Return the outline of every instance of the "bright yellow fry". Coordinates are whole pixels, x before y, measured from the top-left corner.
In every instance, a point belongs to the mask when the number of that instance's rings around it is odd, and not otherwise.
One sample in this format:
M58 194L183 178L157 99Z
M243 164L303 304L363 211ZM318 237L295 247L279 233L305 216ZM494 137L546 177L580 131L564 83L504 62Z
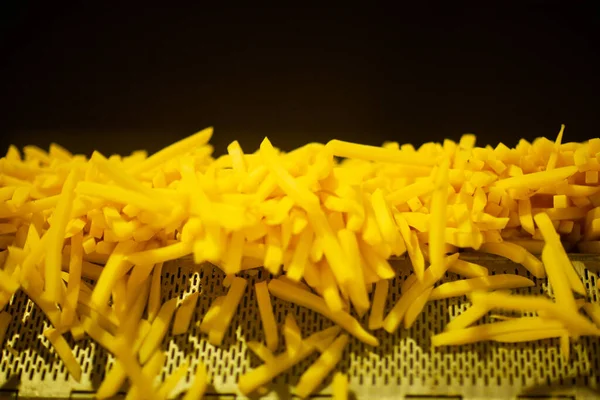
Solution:
M207 387L209 381L209 377L207 373L205 365L199 360L197 365L196 370L192 384L185 395L184 394L183 400L198 400L202 399Z
M348 268L352 268L353 274L356 277L354 281L345 287L353 304L359 315L364 315L369 308L370 307L368 295L366 289L363 271L361 267L361 253L356 235L354 232L344 228L338 231L338 239L344 252L345 252L349 264Z
M348 379L346 375L340 372L336 372L333 379L332 386L332 400L348 400Z
M213 127L209 127L192 135L177 142L172 144L149 157L143 161L131 167L128 171L128 173L135 177L142 173L149 171L166 162L178 156L185 154L206 144L211 138L213 131Z
M404 317L404 325L406 329L410 329L413 324L421 313L424 308L433 289L433 287L429 287L423 291L420 295L415 298L408 308Z
M304 398L313 393L326 377L333 369L340 360L344 349L347 344L349 338L347 334L342 334L322 353L318 360L309 367L301 376L297 386L296 394L302 398Z
M428 288L434 285L441 277L441 276L435 274L431 268L428 268L424 274L423 280L415 283L408 289L406 293L402 294L400 298L393 308L384 319L383 326L386 331L392 333L398 328L412 302ZM458 259L459 253L456 253L445 258L444 267L446 269L448 268Z
M522 265L526 268L537 278L543 278L546 276L543 264L534 256L528 252L522 247L505 241L500 243L483 243L478 251L498 255L507 258L514 262Z
M157 391L157 397L161 399L165 399L170 398L169 394L174 390L177 385L185 376L189 367L185 361L171 374L169 375L159 387Z
M148 265L161 263L182 258L192 253L192 244L190 243L179 242L179 243L172 244L164 247L152 249L134 253L127 255L126 260L135 265Z
M379 162L404 164L408 165L429 166L436 164L436 159L425 157L416 153L409 152L353 143L337 140L332 140L327 143L326 147L336 156L345 158Z
M535 286L534 282L527 278L522 276L511 274L499 274L489 276L466 279L445 283L435 288L431 293L429 300L437 300L455 297L462 296L477 290L490 290L511 289Z
M118 243L110 257L100 276L92 294L91 303L98 309L103 309L108 303L111 291L116 282L127 273L131 265L125 258L127 253L131 253L136 245L132 240Z
M228 250L224 256L223 269L226 274L233 274L237 273L241 270L242 256L243 249L245 241L245 233L242 231L236 231L231 234L231 239L228 245Z
M447 222L446 220L449 178L449 160L445 159L440 166L437 172L434 182L435 187L431 201L431 211L429 237L429 252L431 265L430 267L436 275L440 275L440 271L444 270L445 240L445 230Z
M158 313L161 306L161 283L163 263L158 263L154 268L151 281L150 290L148 297L148 307L147 312L149 321L153 322Z
M276 322L266 281L263 281L255 284L255 288L259 311L263 327L265 339L268 349L272 352L276 351L279 344L279 337Z
M563 268L559 263L559 260L556 256L558 249L553 249L550 244L546 244L542 252L542 260L544 263L548 276L548 278L554 292L556 299L556 303L563 307L565 312L576 312L577 308L575 304L575 299L567 278L567 274ZM568 268L572 268L570 263L565 266Z
M160 351L156 351L147 363L141 368L133 354L127 346L126 341L118 337L115 347L118 351L115 355L117 359L124 367L131 381L131 385L129 390L125 399L129 400L141 398L146 399L158 400L159 398L156 393L153 383L153 378L157 376L164 363L165 357L164 353Z
M205 334L208 334L213 327L216 319L219 314L221 310L221 307L225 299L225 296L219 296L214 299L204 317L200 325L200 331Z
M378 346L379 342L376 338L363 329L358 321L345 311L333 312L328 308L324 300L318 296L276 279L269 281L268 287L271 293L275 296L283 300L291 302L310 309L328 318L357 338L367 344L374 346Z
M75 309L77 305L79 293L81 288L81 278L83 251L82 243L83 239L82 233L78 233L71 238L71 254L69 268L69 279L67 287L67 292L65 302L63 306L63 311L61 323L65 326L70 326L73 322L75 314Z
M466 328L475 323L489 312L489 308L485 306L476 304L470 307L466 310L453 319L446 325L444 330L448 331Z
M584 304L583 308L586 313L592 320L596 326L600 329L600 304L592 303L587 303L585 304Z
M403 294L407 292L414 283L418 281L417 275L413 273L408 276L402 283L400 293Z
M571 261L571 268L566 266L565 270L569 284L574 292L583 296L587 296L587 291L578 273L577 269L582 271L585 269L585 265L579 261Z
M287 352L288 352L292 358L300 348L302 344L302 336L299 328L293 314L287 313L285 318L283 328L283 334L285 339L286 347Z
M300 237L295 249L286 274L290 279L297 282L300 281L304 274L305 265L308 261L310 248L313 240L314 234L312 229L304 229L300 235Z
M503 334L530 331L554 329L560 329L564 327L560 321L543 319L539 317L522 317L505 321L490 323L462 329L452 330L432 336L432 346L438 346L459 345L494 339L495 336Z
M136 179L126 171L124 171L104 157L101 153L95 151L92 155L91 160L98 168L103 173L117 184L126 189L143 194L148 197L148 201L153 201L156 194L152 189L144 185L138 180ZM168 200L162 207L163 209L167 209L172 206Z
M152 324L150 331L144 340L139 352L139 358L142 364L146 363L153 353L160 345L167 331L172 318L175 311L177 298L173 298L164 303Z
M212 328L209 333L209 342L214 345L220 345L229 326L244 293L247 283L246 279L235 277L232 282L229 290L220 308L220 312L218 317L214 322Z
M475 292L470 295L473 304L480 304L491 308L518 311L536 311L546 313L554 319L559 322L571 332L575 334L596 335L600 335L600 329L597 328L582 315L577 312L569 313L565 313L563 308L550 300L541 296L535 296L513 295L497 292L489 293Z
M97 390L95 395L97 399L106 399L115 396L120 389L123 385L127 376L127 374L120 362L115 362L110 370L106 375L100 386Z
M573 265L569 259L567 254L562 245L560 238L547 214L543 213L535 214L534 219L540 230L546 244L542 252L542 256L550 282L555 292L558 301L562 302L568 309L574 309L574 298L571 289L575 289L579 294L583 289L583 296L586 292L581 281L573 269Z
M497 181L494 185L499 188L505 189L516 188L536 189L559 182L569 177L577 172L578 168L575 166L568 166L552 169L554 170L537 172L508 178Z
M60 298L62 251L67 224L69 220L75 196L75 186L81 175L80 169L76 167L71 170L63 186L59 201L53 214L52 223L47 235L49 235L46 245L45 264L45 290L49 299L55 302L59 302Z
M369 317L368 324L368 329L373 330L381 328L383 324L383 319L385 306L387 298L389 287L389 280L382 279L376 283L375 288L375 292L373 296L373 301Z
M198 298L200 294L199 292L195 292L188 295L183 301L179 307L176 312L172 329L172 335L178 335L183 334L187 332L189 328L193 314L195 310Z
M432 192L435 188L433 182L430 180L422 180L409 185L388 194L385 199L392 206L397 206L401 205L405 203L412 198L424 196Z
M142 194L116 186L92 182L82 181L78 183L75 191L77 194L101 199L119 204L131 204L141 209L156 213L161 213L165 210L163 204L157 201L150 200Z
M490 274L487 268L474 263L469 262L464 260L458 259L450 266L449 271L468 278L473 278L487 276Z
M319 199L305 187L299 184L289 173L285 168L268 139L266 137L260 145L260 153L264 161L277 183L286 194L297 204L309 213L314 212L319 206Z
M248 341L246 344L251 351L259 358L265 363L269 363L274 361L274 357L273 352L262 343L255 341Z
M53 328L49 328L44 330L43 334L50 342L61 359L64 363L71 376L78 382L81 380L81 376L82 370L66 340L60 333L60 332Z
M534 341L560 337L564 335L568 335L568 331L563 328L558 328L556 329L546 329L526 331L521 331L514 333L506 333L497 335L492 338L492 340L498 342L511 343L515 343L529 341Z
M323 293L323 297L329 309L333 312L338 312L342 310L343 306L342 299L340 296L339 290L333 274L329 265L325 262L321 262L320 266L321 278L321 285Z

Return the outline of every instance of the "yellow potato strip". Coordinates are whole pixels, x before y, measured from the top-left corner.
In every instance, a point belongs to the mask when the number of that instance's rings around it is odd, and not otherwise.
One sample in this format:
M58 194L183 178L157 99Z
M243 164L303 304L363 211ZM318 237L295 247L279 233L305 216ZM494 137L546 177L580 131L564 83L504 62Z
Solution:
M79 382L81 379L82 370L66 340L60 333L60 332L53 328L44 329L43 335L48 339L63 362L64 362L65 366L75 381Z
M561 323L571 332L592 335L600 335L600 330L595 327L579 313L564 313L563 307L560 306L548 299L540 296L534 296L512 295L497 292L491 293L473 292L471 295L472 304L480 304L491 308L518 311L541 311L546 313Z
M214 299L204 317L200 325L200 331L205 334L208 334L212 328L216 319L220 312L223 303L225 299L225 296L221 296Z
M379 343L377 339L364 330L358 321L345 311L333 312L328 308L324 300L318 296L275 279L269 282L268 286L271 293L275 296L283 300L291 302L310 309L328 318L357 338L365 343L376 347Z
M187 333L190 325L193 314L195 310L198 299L200 292L195 292L190 294L184 299L179 307L176 312L173 325L171 335L178 335Z
M510 274L501 274L482 277L472 278L445 283L435 288L431 293L429 300L437 300L466 295L476 290L488 290L511 289L534 286L536 284L527 278L518 275Z
M346 375L339 372L335 372L332 385L333 386L332 391L332 400L348 400L348 379Z
M304 398L315 391L316 389L333 369L340 360L344 349L347 344L349 338L347 334L342 334L322 353L318 360L309 367L301 376L297 386L296 394L302 398Z
M61 195L54 212L51 226L47 234L48 238L45 257L45 290L49 298L57 303L60 299L60 288L61 280L60 276L62 261L61 263L62 250L66 228L71 211L75 195L74 191L75 187L81 175L79 168L74 168L71 171L62 189Z
M374 161L394 163L422 166L430 166L436 164L436 160L432 159L408 152L352 143L338 140L330 140L326 146L335 156L370 161Z
M500 180L495 183L496 187L504 189L515 188L520 188L535 189L556 183L571 176L577 172L577 167L573 166L564 167L556 168L552 170L532 173L525 175L508 178Z
M262 321L265 339L268 349L273 352L276 351L279 344L279 337L275 318L267 285L267 283L263 281L255 284L255 289L261 321Z
M438 346L459 345L494 339L495 336L503 334L530 331L554 329L559 329L564 328L560 321L547 320L537 317L523 317L510 320L480 325L468 328L452 330L432 336L432 346Z
M586 313L592 320L596 326L600 329L600 305L595 303L587 303L583 305L583 308Z
M199 360L197 365L196 370L192 384L185 395L183 396L183 400L201 400L206 390L209 383L209 377L207 373L205 365Z
M445 326L444 330L448 331L466 328L473 324L479 320L489 312L489 308L482 305L474 304L453 319Z
M300 350L292 357L288 352L284 352L276 356L273 362L263 365L248 372L240 377L238 381L238 389L244 395L248 395L269 382L277 376L300 362L308 357L317 350L317 343L324 340L327 340L327 336L331 336L331 329L327 329L310 336L302 342Z
M142 364L149 360L153 353L160 345L167 332L176 307L176 303L177 299L174 298L169 300L163 304L158 314L152 323L150 330L142 344L139 351L139 358Z
M469 262L464 260L458 259L449 267L449 271L468 278L475 278L479 277L488 276L489 272L487 268L475 263Z
M126 254L132 251L136 245L132 240L118 243L110 257L100 276L92 294L91 302L96 308L101 309L107 305L112 288L118 280L126 274L130 266L130 265L126 260Z
M449 182L448 179L449 162L446 158L440 166L434 180L435 189L432 195L431 204L431 211L429 237L429 249L431 268L435 275L443 275L444 265L444 252L445 239L444 239L446 224L446 211L448 187Z
M373 330L381 328L383 324L383 319L385 306L389 288L389 281L384 279L377 282L375 286L375 291L373 297L373 302L370 313L368 323L368 329Z
M400 298L389 313L384 319L383 326L386 331L392 333L398 328L412 302L428 288L434 285L441 277L436 275L432 269L428 268L425 273L422 281L414 283ZM454 262L458 259L459 254L457 253L445 258L444 265L446 269Z
M215 320L211 330L209 332L209 342L215 345L220 345L227 330L244 293L247 284L247 280L237 277L235 277L232 282L231 286L220 307L219 318Z
M274 361L274 356L272 351L260 342L253 341L249 341L245 343L251 351L259 358L265 363L270 363Z
M206 144L210 140L214 128L210 127L179 141L165 148L132 167L127 171L133 176L137 176L142 173L153 169L169 160Z
M154 268L152 275L150 289L147 302L147 307L148 321L153 322L158 313L161 306L160 302L161 298L161 282L163 263L158 263Z
M484 243L479 249L479 251L501 256L509 259L514 262L522 265L526 268L537 278L543 278L546 276L543 264L536 258L522 247L512 243L504 242L499 243Z
M547 339L554 338L558 338L568 334L567 330L563 328L556 329L547 329L526 331L522 331L514 333L507 333L501 334L494 336L491 340L498 342L511 343L515 343L529 341L534 341Z
M409 329L413 324L421 313L425 306L434 288L430 287L425 289L422 293L415 298L408 308L404 317L404 328Z
M169 375L159 387L157 391L157 398L164 399L171 398L170 393L174 390L177 385L185 376L187 372L188 366L186 362L184 362L170 375Z
M536 223L540 229L546 243L542 253L543 260L545 264L549 279L557 296L557 301L561 302L569 309L574 309L574 298L571 291L573 287L581 294L582 288L585 295L585 289L577 275L573 276L574 271L573 266L560 241L560 236L556 232L548 215L544 213L539 213L534 218Z
M294 317L292 314L288 313L285 318L283 326L283 335L285 339L286 350L290 355L292 357L298 352L302 344L302 336L300 330Z

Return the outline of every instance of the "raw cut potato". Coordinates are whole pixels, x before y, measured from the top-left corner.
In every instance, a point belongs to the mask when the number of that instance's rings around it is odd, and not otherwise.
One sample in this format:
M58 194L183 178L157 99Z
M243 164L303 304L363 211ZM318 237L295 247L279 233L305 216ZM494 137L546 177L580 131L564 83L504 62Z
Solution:
M322 354L302 376L296 392L303 398L316 390L336 366L351 335L373 347L380 342L351 314L368 315L368 329L394 333L402 323L410 328L429 301L468 294L473 305L432 338L434 346L470 343L483 340L510 342L559 337L564 358L568 360L570 339L583 335L600 335L598 305L576 300L574 293L585 296L587 292L565 250L573 248L600 254L600 138L583 143L563 143L564 125L554 142L540 137L531 143L522 139L514 149L504 145L476 147L474 134L463 135L459 142L427 143L418 148L392 143L376 147L334 140L324 145L312 143L285 154L265 139L256 153L245 153L237 140L228 145L227 154L213 159L209 127L150 156L143 151L107 158L96 151L89 159L52 144L48 152L34 146L26 146L22 155L14 145L0 161L0 306L5 307L16 292L22 289L44 312L52 326L43 332L76 381L82 372L64 337L69 331L77 341L87 335L116 356L116 362L97 392L100 399L115 395L128 378L131 384L127 398L167 399L187 371L187 360L159 386L151 385L167 358L160 346L174 316L173 336L187 332L199 296L211 293L193 293L178 304L176 298L161 302L161 278L163 263L190 255L196 263L211 262L225 271L227 294L214 299L199 328L212 344L221 345L248 284L237 273L262 267L273 276L254 285L266 342L246 343L264 364L239 378L240 393L265 392L271 379L316 352ZM460 258L465 251L491 253L521 264L540 280L547 276L557 301L545 297L515 295L505 290L535 285L528 277L492 274L487 268ZM328 318L336 325L305 338L291 313L282 321L275 320L271 296L308 308ZM403 284L397 304L386 304L389 285L397 273L387 260L407 253L415 271ZM185 399L201 399L209 382L209 372L200 361ZM476 325L485 314L497 309L515 312L535 312L537 316L496 317L500 322ZM334 399L348 398L348 377L337 372L333 380ZM10 310L0 312L0 343L4 340L11 318ZM467 278L438 285L446 270ZM281 334L285 339L286 349L277 354ZM579 312L582 305L592 322Z

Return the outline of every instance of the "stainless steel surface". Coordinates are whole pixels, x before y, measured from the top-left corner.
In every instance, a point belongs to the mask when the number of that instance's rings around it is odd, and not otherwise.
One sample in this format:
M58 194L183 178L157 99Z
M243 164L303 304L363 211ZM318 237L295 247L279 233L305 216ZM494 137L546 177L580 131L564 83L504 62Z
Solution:
M431 349L429 336L442 330L444 325L467 306L464 298L428 302L425 311L410 330L400 330L395 336L377 330L381 345L377 348L371 348L355 340L351 342L338 369L349 374L351 388L358 398L398 399L403 397L436 398L445 397L470 399L489 398L543 398L551 396L580 399L600 397L600 338L585 337L572 344L570 361L561 358L557 339L520 344L500 344L488 342L458 347ZM163 284L163 300L202 289L190 334L166 339L162 346L168 353L168 362L157 379L161 380L185 360L189 360L191 369L176 390L182 391L189 386L198 360L203 360L213 378L213 385L208 392L237 397L236 382L241 374L260 363L248 350L245 341L262 339L262 329L252 285L249 286L222 347L216 348L208 343L196 324L206 311L214 298L225 293L227 289L222 286L223 273L210 266L196 267L187 260L168 264L164 269ZM0 398L73 398L92 398L95 390L112 364L112 357L88 339L75 345L76 356L84 369L81 383L73 382L41 333L48 324L43 315L21 292L6 309L14 316L1 352L0 371ZM293 312L304 335L332 324L311 311L274 299L277 318L282 322L286 312ZM578 271L585 283L591 301L600 303L600 291L597 285L600 260L597 256L575 255L571 258L583 261L587 269ZM314 356L275 380L269 398L289 398L300 374L314 360ZM496 273L509 272L527 275L521 267L496 257L477 257L478 261ZM407 260L396 260L399 276L391 286L387 309L398 299L399 287L410 271ZM536 287L518 291L524 293L547 293L546 280L539 280ZM320 394L329 395L329 379ZM249 279L264 279L261 272ZM445 280L456 279L450 273Z

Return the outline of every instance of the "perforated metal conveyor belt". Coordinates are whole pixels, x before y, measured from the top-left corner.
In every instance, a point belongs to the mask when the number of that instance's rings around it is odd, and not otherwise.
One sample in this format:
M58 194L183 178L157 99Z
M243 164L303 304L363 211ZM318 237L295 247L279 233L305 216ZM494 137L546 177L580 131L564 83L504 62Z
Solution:
M410 330L391 335L382 330L376 331L382 345L373 349L353 339L337 369L348 373L351 389L358 399L429 398L544 398L551 395L577 399L600 397L600 338L585 337L572 344L571 357L568 362L561 358L557 339L520 344L502 344L487 342L457 347L431 349L430 336L442 330L444 325L468 306L463 298L428 302L425 311ZM200 332L197 324L215 297L222 295L228 290L222 284L223 274L211 266L196 267L186 259L165 266L163 280L163 300L198 290L202 290L189 334L166 339L162 347L168 351L168 362L158 379L163 379L186 359L192 360L190 370L177 389L183 390L190 385L198 360L203 360L213 378L209 398L217 393L228 398L236 398L236 381L240 375L259 364L259 360L250 353L244 342L263 339L262 328L252 284L248 288L222 347L218 348L209 344ZM87 339L76 344L75 353L84 370L81 383L74 382L41 333L48 324L42 312L20 292L7 307L13 318L1 353L0 370L0 398L91 398L113 362L112 356ZM282 321L287 312L293 311L304 336L332 324L326 319L306 309L274 299L277 318ZM597 286L600 258L574 254L572 258L585 262L586 269L578 271L584 281L592 302L600 302L600 294ZM276 379L272 386L270 398L289 398L301 372L314 360L314 356ZM491 256L477 259L494 273L510 272L530 276L518 265ZM398 298L399 287L410 271L407 260L397 260L399 277L392 282L387 305L388 309ZM548 290L546 280L538 280L537 286L519 291L523 293L544 293ZM330 392L328 379L319 396L327 397ZM249 277L251 281L264 279L262 273Z

